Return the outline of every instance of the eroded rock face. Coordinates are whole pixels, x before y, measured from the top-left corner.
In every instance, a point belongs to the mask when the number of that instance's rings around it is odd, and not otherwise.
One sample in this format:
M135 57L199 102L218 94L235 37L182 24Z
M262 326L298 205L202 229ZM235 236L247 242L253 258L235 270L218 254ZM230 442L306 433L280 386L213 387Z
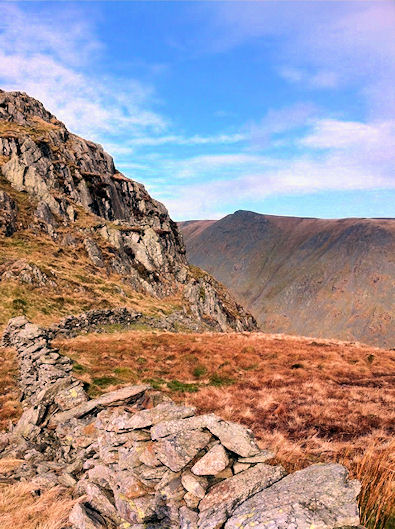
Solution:
M358 525L356 497L359 491L359 483L347 480L347 472L340 464L315 465L285 477L284 468L263 463L274 454L257 448L251 432L239 425L224 421L214 415L196 416L193 408L174 404L169 398L145 385L124 387L90 400L81 383L70 374L71 361L51 348L50 332L30 323L23 316L10 321L2 342L16 348L21 368L22 400L25 410L18 424L8 433L0 437L0 456L24 458L25 463L8 475L8 479L32 479L38 490L60 485L70 488L75 498L80 498L72 510L69 519L72 529L157 528L208 529L253 527L279 529L337 529L341 527ZM236 471L237 465L246 466L244 470Z
M14 189L28 193L35 204L34 221L41 230L48 234L60 245L83 246L87 256L95 267L117 274L139 291L161 297L181 292L189 305L191 315L219 330L252 330L256 328L255 320L216 282L206 274L197 274L187 263L183 241L176 224L171 220L165 207L149 195L143 185L127 178L116 170L112 159L101 146L74 135L36 100L21 92L4 92L0 90L0 172ZM1 194L0 201L5 213L0 213L0 229L11 235L15 229L15 211L7 194ZM94 219L88 229L83 223L84 211Z

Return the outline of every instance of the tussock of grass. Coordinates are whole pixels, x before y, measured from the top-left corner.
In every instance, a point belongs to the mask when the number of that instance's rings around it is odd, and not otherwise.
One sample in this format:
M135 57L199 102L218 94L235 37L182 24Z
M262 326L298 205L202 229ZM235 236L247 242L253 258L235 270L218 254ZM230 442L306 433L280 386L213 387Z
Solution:
M393 529L395 526L394 486L395 482L395 440L378 445L372 443L358 460L355 475L362 483L362 491L359 499L362 513L362 523L370 528L381 529Z
M19 401L19 392L17 384L18 369L18 365L16 361L16 356L14 351L10 349L0 348L0 430L7 428L9 422L16 422L22 411L21 405Z
M62 529L67 526L67 521L70 511L76 500L71 499L68 492L64 489L59 487L55 487L50 490L46 491L39 496L34 494L35 487L33 483L20 483L12 485L0 485L0 525L1 529L14 529L18 528L29 529Z

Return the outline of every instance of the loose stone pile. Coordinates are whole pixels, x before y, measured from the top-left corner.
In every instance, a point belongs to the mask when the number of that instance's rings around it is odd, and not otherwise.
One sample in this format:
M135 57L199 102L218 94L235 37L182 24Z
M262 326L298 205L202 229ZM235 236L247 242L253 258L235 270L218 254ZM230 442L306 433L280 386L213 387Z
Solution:
M23 316L10 321L3 342L16 348L21 367L20 380L24 413L16 426L0 438L1 457L23 457L26 463L6 476L10 480L33 480L39 490L59 484L72 488L74 496L81 498L71 512L69 523L73 529L155 529L164 528L198 529L241 528L290 529L328 529L358 527L359 519L355 498L359 492L359 482L347 480L347 470L339 464L315 465L287 476L282 467L266 464L274 455L258 447L251 432L240 425L226 421L214 415L196 415L193 407L177 405L166 396L146 385L128 386L90 400L81 383L71 375L72 362L50 346L50 332L30 323Z
M130 310L124 307L116 308L91 310L78 315L70 315L48 329L48 335L52 338L56 336L72 337L83 332L86 333L99 330L101 327L111 325L118 325L126 327L134 323L141 318L142 314Z

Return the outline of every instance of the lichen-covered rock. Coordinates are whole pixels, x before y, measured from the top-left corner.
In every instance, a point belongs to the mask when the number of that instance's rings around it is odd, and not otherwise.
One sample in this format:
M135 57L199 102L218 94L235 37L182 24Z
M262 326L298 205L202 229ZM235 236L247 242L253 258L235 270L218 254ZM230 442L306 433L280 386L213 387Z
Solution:
M202 449L207 445L211 438L210 434L206 432L196 431L185 431L165 438L158 441L155 447L156 455L160 461L174 472L178 472L190 462L198 453Z
M327 529L359 526L359 519L357 505L355 500L360 490L360 484L356 481L348 481L347 472L343 466L336 464L321 464L311 466L286 477L269 488L255 495L237 508L232 516L225 525L226 529L252 528L279 529Z
M221 444L217 444L212 447L204 456L195 463L191 470L194 474L199 476L210 475L215 475L222 471L227 467L229 463L229 459L224 448Z
M205 477L201 476L194 475L188 468L182 475L181 480L183 487L189 492L201 500L204 497L208 486L208 481Z
M278 466L274 467L261 463L214 486L200 503L199 508L200 512L198 525L199 529L216 529L222 526L233 512L235 508L252 495L270 486L281 479L285 474L284 468Z

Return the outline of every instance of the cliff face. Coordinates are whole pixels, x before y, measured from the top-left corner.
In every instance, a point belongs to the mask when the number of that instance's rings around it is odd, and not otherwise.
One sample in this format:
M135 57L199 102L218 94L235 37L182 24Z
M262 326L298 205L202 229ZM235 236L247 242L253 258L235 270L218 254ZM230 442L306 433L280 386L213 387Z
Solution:
M392 294L395 282L395 219L347 219L331 220L263 215L246 211L239 211L218 221L193 221L182 223L181 228L186 242L188 258L223 282L256 317L263 330L267 331L359 341L383 347L392 347L395 340L395 330Z
M23 93L0 91L0 170L3 176L0 203L5 205L0 218L0 229L4 236L12 236L16 230L32 230L48 236L61 249L72 247L83 251L95 268L109 275L115 274L137 291L159 297L181 295L193 316L199 319L204 318L224 330L228 328L254 328L254 322L220 285L211 279L195 273L189 268L182 239L176 225L170 218L165 207L150 196L142 185L125 177L116 170L112 159L100 146L70 133L63 124L44 108L41 103ZM17 213L27 204L18 205L18 200L8 192L6 182L18 193L22 203L27 195L30 206L27 217Z

